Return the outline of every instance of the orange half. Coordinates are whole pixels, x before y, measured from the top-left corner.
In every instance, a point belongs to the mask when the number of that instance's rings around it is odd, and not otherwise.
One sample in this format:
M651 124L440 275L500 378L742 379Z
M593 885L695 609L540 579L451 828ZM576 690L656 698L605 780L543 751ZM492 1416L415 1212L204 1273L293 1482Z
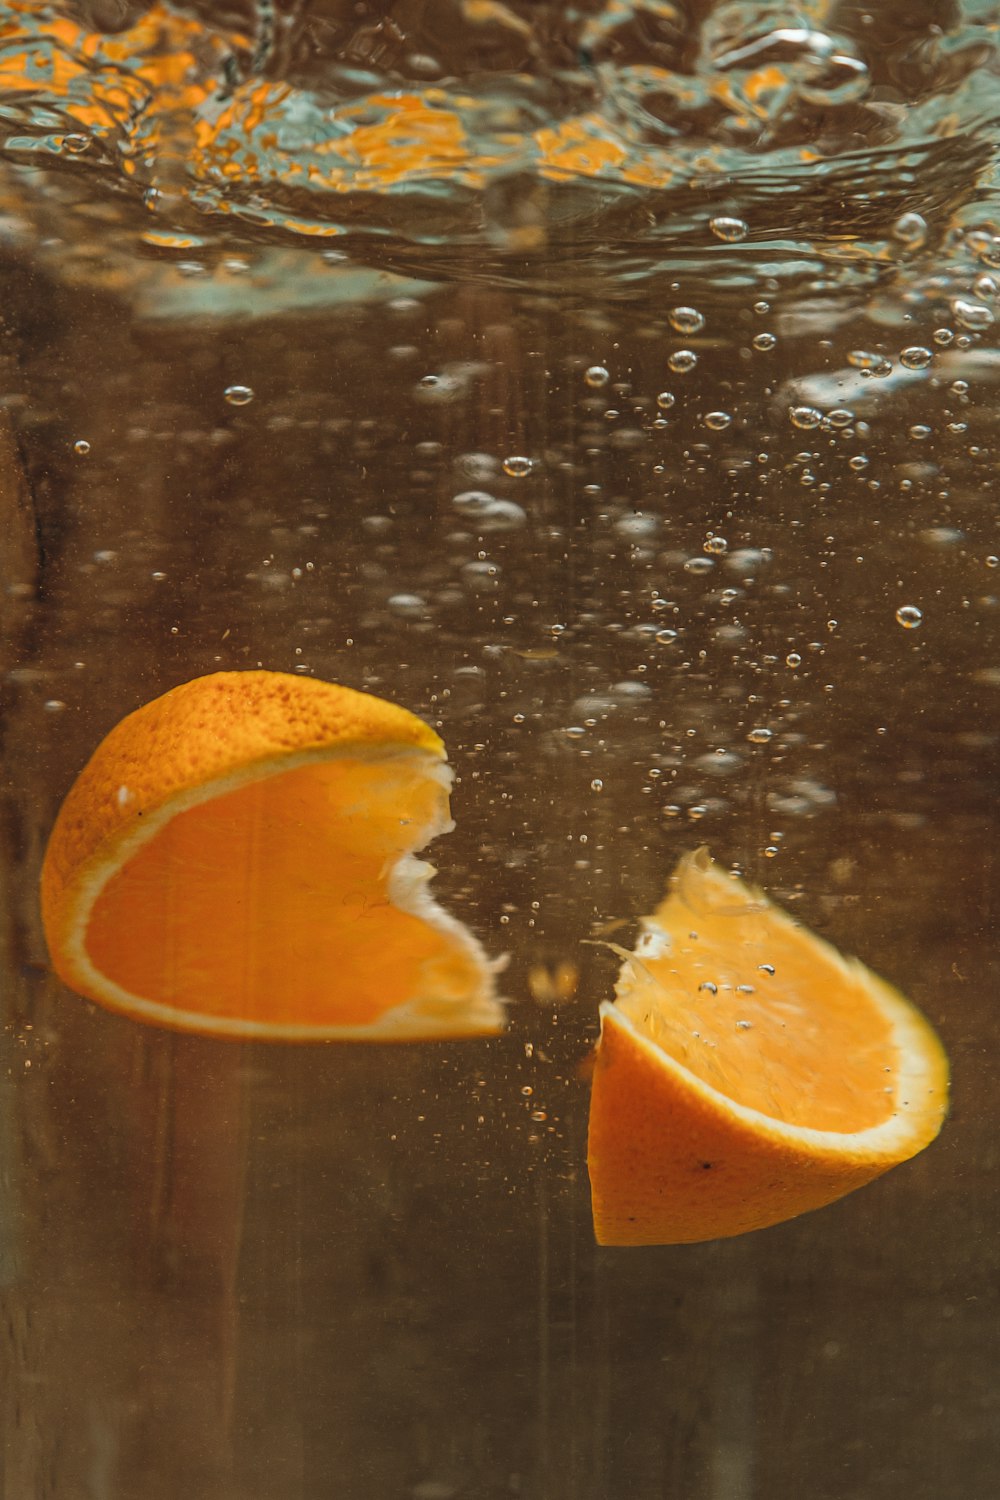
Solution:
M706 1241L760 1229L832 1202L923 1150L939 1132L947 1108L948 1064L941 1043L923 1016L887 983L798 924L761 894L715 867L703 850L682 859L668 896L645 924L635 953L625 954L614 1003L601 1006L602 1029L593 1074L588 1153L596 1239L603 1245L643 1245Z
M414 714L371 695L305 677L257 671L220 673L185 683L126 717L102 742L70 791L58 815L45 856L41 889L43 922L54 968L77 993L142 1021L216 1036L300 1040L328 1038L406 1040L494 1033L504 1024L494 985L494 968L471 932L436 904L427 888L433 869L414 853L453 827L448 808L451 777L441 739Z

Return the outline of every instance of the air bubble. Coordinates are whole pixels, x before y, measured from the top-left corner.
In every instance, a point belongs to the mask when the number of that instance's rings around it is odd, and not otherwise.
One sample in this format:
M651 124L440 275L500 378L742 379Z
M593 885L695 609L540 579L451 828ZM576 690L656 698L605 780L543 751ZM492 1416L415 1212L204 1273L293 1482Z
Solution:
M502 464L505 473L512 477L522 478L530 474L534 466L531 458L520 455L512 455L503 459Z
M668 357L667 364L673 373L687 374L694 370L697 364L697 356L694 351L683 349L674 352Z
M722 411L711 411L705 414L703 421L705 426L714 431L720 431L724 430L730 426L732 421L732 417L729 413Z
M685 335L690 335L701 331L705 324L705 318L700 311L692 307L680 306L672 309L668 314L668 320L675 331Z
M787 666L791 668L797 668L801 665L802 659L801 655L796 652L791 652L786 655L785 661Z
M662 410L669 410L675 405L676 399L675 395L668 391L661 391L656 398L657 406Z
M254 400L255 392L251 387L239 384L235 384L226 388L223 394L226 402L233 406L239 407L246 406Z
M75 453L80 456L85 456L91 452L91 445L88 440L81 439L74 442L73 447Z
M749 233L749 227L745 221L739 218L730 216L718 216L710 219L709 226L712 233L720 240L727 243L736 243L745 239Z
M909 248L918 248L925 242L928 232L928 227L926 222L920 214L913 212L906 212L897 219L892 228L892 232L895 239Z
M663 645L673 644L678 638L678 632L670 628L663 628L656 632L654 638L657 643Z
M896 610L895 617L898 623L906 629L917 629L923 622L923 613L918 607L911 605L904 605Z
M765 727L755 727L748 732L746 737L749 742L756 744L768 744L773 738L773 731Z
M398 615L411 618L423 616L426 612L427 606L426 600L421 596L414 594L400 593L390 597L387 602L388 608Z
M760 352L768 352L774 349L777 343L777 338L773 333L763 332L756 335L752 340L752 345L754 349Z
M933 351L921 346L911 346L901 350L900 361L905 368L912 370L924 369L930 364L933 358Z
M607 385L610 379L610 373L605 367L598 365L593 365L584 372L584 381L591 388L598 389Z
M886 378L892 373L893 367L891 360L879 353L862 350L855 350L848 353L847 358L848 364L861 371L862 375L877 378Z
M959 298L952 301L951 310L956 322L962 327L971 331L982 331L991 327L995 321L995 315L992 309L983 304Z
M594 778L590 784L590 788L593 792L598 793L602 791L604 786L603 780L599 778Z
M798 428L805 430L813 429L819 426L822 420L822 413L815 408L807 406L798 406L790 409L789 416L792 423Z
M703 545L703 550L707 553L715 555L720 555L725 554L728 548L728 543L726 539L720 536L713 535L707 538Z
M453 497L452 504L454 508L469 519L481 533L516 530L526 522L527 516L522 507L511 501L495 497L486 491L465 491Z
M714 567L714 560L709 557L701 556L687 559L684 564L684 570L693 574L704 574Z

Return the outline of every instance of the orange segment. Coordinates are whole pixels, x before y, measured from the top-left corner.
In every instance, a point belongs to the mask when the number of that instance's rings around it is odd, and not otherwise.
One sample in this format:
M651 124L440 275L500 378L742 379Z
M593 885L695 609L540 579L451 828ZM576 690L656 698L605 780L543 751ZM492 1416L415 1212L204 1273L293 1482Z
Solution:
M605 1004L593 1078L588 1151L596 1238L605 1245L680 1243L726 1237L771 1225L832 1201L918 1153L938 1134L947 1105L948 1065L939 1040L919 1012L884 981L796 923L761 894L721 871L701 851L682 860L667 897L645 925L635 953L625 954L614 1005Z
M65 800L49 842L42 875L43 918L54 966L68 985L92 999L146 1021L212 1034L297 1039L340 1037L395 1039L487 1033L501 1029L502 1011L493 991L493 969L472 935L432 901L426 886L433 871L412 854L452 825L447 811L450 777L440 739L415 716L377 698L316 680L266 672L217 674L185 684L124 719L100 746Z

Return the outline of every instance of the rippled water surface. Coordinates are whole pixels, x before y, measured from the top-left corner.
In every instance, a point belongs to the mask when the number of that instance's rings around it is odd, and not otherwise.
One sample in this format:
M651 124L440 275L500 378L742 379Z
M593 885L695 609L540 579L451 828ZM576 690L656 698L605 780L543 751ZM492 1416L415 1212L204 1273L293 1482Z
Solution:
M4 1485L12 1500L662 1500L994 1500L997 1467L997 771L1000 753L998 8L995 4L504 3L492 0L0 3L0 663L4 743L0 1269ZM439 899L508 962L511 1030L494 1041L403 1047L272 1047L176 1038L85 1005L52 977L36 911L39 859L60 798L97 741L129 709L199 672L262 665L372 688L439 727L456 771L455 831L432 848ZM914 997L941 1032L954 1068L953 1114L934 1147L858 1195L770 1231L705 1246L599 1251L593 1243L586 1172L587 1056L617 963L681 853L701 843Z

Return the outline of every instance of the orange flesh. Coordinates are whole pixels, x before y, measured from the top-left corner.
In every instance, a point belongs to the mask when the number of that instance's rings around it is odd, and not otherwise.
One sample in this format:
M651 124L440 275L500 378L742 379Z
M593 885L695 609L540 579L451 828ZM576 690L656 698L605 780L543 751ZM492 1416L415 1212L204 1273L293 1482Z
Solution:
M896 1056L889 1024L865 991L863 982L811 938L768 912L751 909L694 911L674 896L656 916L672 937L670 950L659 957L630 960L636 983L624 985L617 1006L642 1032L698 1078L736 1102L792 1125L848 1134L881 1123L892 1113Z
M389 903L384 866L423 842L444 804L444 789L385 763L369 764L342 760L301 767L222 795L174 817L106 886L94 908L88 934L89 955L96 968L134 995L202 1014L298 1025L365 1025L395 1006L414 999L414 973L421 974L420 994L448 998L474 989L478 979L470 958L454 951L455 941Z

